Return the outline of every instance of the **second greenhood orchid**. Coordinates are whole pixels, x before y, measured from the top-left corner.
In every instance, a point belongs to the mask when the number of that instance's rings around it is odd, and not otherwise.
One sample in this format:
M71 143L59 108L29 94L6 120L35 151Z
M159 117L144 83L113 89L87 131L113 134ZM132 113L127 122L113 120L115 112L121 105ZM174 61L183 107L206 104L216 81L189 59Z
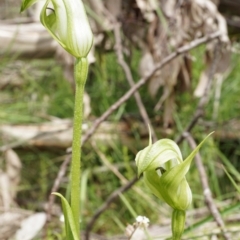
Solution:
M185 177L190 167L193 158L196 154L206 139L210 135L208 135L187 158L183 161L182 155L180 150L177 144L173 141L169 139L162 139L152 144L150 139L149 146L138 152L135 160L138 170L138 177L143 173L144 181L153 193L155 195L159 198L163 200L174 209L182 210L186 210L189 205L191 204L192 198L191 190L189 186Z
M173 141L169 139L162 139L152 144L150 134L149 146L138 152L135 159L138 170L138 176L143 175L144 181L155 196L164 201L173 208L172 223L173 239L179 239L184 229L185 219L185 212L191 203L192 201L192 193L185 176L189 170L192 160L204 142L211 134L209 134L184 161L181 152L177 144Z

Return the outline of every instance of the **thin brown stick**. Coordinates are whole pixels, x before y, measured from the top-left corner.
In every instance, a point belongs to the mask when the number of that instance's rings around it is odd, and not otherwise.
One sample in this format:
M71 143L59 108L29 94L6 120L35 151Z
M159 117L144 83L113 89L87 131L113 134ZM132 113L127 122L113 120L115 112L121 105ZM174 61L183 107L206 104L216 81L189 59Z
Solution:
M127 92L116 102L105 111L99 118L95 120L94 124L92 126L83 137L82 140L82 144L86 142L93 134L102 122L106 119L119 107L125 102L141 87L160 69L162 68L171 61L180 55L204 43L206 43L214 39L218 38L221 34L220 32L216 32L195 40L186 45L179 48L174 52L169 55L160 62L154 68L148 75L141 79Z
M95 222L98 218L109 206L119 195L120 194L127 191L128 190L138 181L138 177L136 176L131 180L125 185L124 185L118 189L113 192L101 206L102 207L99 207L97 211L96 211L91 219L91 221L87 224L86 229L85 236L85 240L89 240L90 232Z
M132 87L133 87L135 83L130 69L128 65L125 61L124 59L122 43L121 38L120 24L117 22L115 22L114 28L114 32L116 44L115 45L115 49L118 61L125 73L126 78L131 88ZM147 129L149 124L149 126L150 126L153 139L153 143L157 141L157 137L155 132L152 126L147 112L145 107L143 103L140 95L138 91L137 90L134 94L135 99L141 115L144 122L146 126Z
M203 190L203 196L204 194L206 204L213 217L217 224L220 228L222 232L222 234L225 240L229 240L231 239L225 228L225 225L217 208L213 200L211 191L209 186L208 181L207 175L204 168L201 157L199 153L197 153L195 157L195 163L197 167L199 173L202 186ZM189 132L186 132L183 134L192 149L195 149L197 146L195 141Z
M71 159L71 155L67 155L65 158L65 159L61 165L56 178L52 187L51 192L57 192L64 176L67 170L68 164L70 163ZM46 215L47 213L47 221L44 227L43 239L47 240L47 235L49 222L51 221L52 215L52 208L55 201L56 196L52 194L50 194L48 199L47 210Z
M127 184L128 182L128 181L121 173L115 165L109 162L109 161L103 152L101 152L97 145L95 141L91 141L92 148L93 148L103 162L105 166L107 166L109 170L111 170L114 175L120 180L122 185ZM142 189L136 186L133 186L132 189L138 195L147 202L154 208L157 210L159 210L160 209L158 204L156 204L146 195ZM160 210L163 211L163 209Z
M57 192L61 183L62 179L64 176L67 170L67 167L71 160L71 155L67 155L65 159L60 167L57 177L54 182L53 186L51 190L51 194L53 192ZM49 197L48 202L47 219L48 223L51 219L51 213L52 207L54 203L56 196L57 195L50 194Z
M107 166L108 169L117 177L118 177L122 184L127 184L128 181L119 171L112 163L110 163L106 156L105 156L103 152L101 152L97 145L95 141L91 141L91 146L92 148L97 154L100 158L104 165Z

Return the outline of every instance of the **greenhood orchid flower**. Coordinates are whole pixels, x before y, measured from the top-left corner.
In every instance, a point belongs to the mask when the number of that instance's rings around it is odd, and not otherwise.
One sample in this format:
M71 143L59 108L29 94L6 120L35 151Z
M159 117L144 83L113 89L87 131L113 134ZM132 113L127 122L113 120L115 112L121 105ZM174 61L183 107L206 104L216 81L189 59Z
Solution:
M191 154L183 161L182 155L180 150L177 144L173 141L169 139L162 139L153 144L152 144L150 139L149 145L138 153L135 160L138 170L138 176L143 175L144 181L153 193L155 195L160 199L164 201L174 209L182 210L186 210L191 203L192 199L191 189L190 188L185 177L185 176L189 170L192 160L203 143L207 139L205 138Z
M149 146L138 152L135 159L138 170L138 176L143 175L144 181L155 196L164 201L173 208L172 223L173 239L180 239L184 229L185 221L185 212L191 203L192 201L192 193L185 176L189 170L192 160L204 142L211 134L208 135L184 161L181 152L177 144L173 141L169 139L162 139L152 144L151 139L151 135L150 133Z
M46 0L41 13L40 19L42 23L52 36L64 49L77 58L85 58L88 54L91 48L93 40L93 36L84 8L83 4L81 0ZM27 1L23 1L22 5L21 10L22 11L34 4L38 0L29 0Z
M191 161L188 161L187 164L183 161L181 152L179 148L175 142L169 139L161 139L155 143L150 145L138 153L136 157L136 162L138 169L138 175L141 175L143 172L144 181L151 191L160 199L164 201L174 209L185 210L190 205L192 200L192 196L190 188L186 180L185 175L190 167Z

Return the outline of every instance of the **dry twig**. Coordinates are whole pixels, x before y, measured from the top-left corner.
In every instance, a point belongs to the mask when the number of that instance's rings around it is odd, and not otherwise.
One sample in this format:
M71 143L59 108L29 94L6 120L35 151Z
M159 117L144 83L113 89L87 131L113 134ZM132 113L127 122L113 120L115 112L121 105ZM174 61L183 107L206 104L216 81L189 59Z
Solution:
M101 152L96 143L97 142L91 141L92 148L93 148L103 162L106 167L120 180L122 185L126 184L128 183L128 179L125 178L118 169L116 165L109 162L109 161L103 152ZM157 204L155 204L155 202L151 200L151 198L142 191L142 189L136 186L133 186L132 188L135 193L137 194L147 202L154 208L158 210L161 209L162 212L164 210Z
M91 220L88 224L86 228L85 236L85 240L89 240L89 235L92 228L96 220L109 206L119 195L121 193L125 192L129 189L138 181L138 177L136 176L126 184L119 188L114 191L107 199L104 203L95 213L91 219Z
M120 24L117 22L115 22L114 29L115 40L116 42L115 49L119 64L121 65L123 70L124 70L127 80L131 88L132 87L133 87L135 83L130 69L127 63L125 62L123 54L123 50L121 38L120 28ZM148 128L148 124L151 128L152 135L153 139L153 142L157 141L157 137L153 127L152 126L148 115L144 105L142 101L141 97L138 91L137 90L134 94L135 99L141 115L146 126L146 128Z
M218 42L214 50L214 57L208 77L208 81L202 97L199 102L192 119L191 119L189 123L185 129L181 134L175 141L179 144L180 143L184 140L184 133L186 132L190 132L196 124L198 122L199 118L203 116L204 114L204 108L208 101L209 97L209 93L211 88L214 75L216 71L217 64L219 60L219 53L221 45L220 42Z
M61 183L62 179L64 176L67 170L67 167L71 160L71 155L67 155L64 161L60 167L60 169L58 173L57 177L54 182L53 186L51 190L51 194L53 192L57 192ZM52 194L49 195L48 204L47 217L47 221L50 222L51 220L51 213L52 207L54 203L56 196Z
M208 208L211 213L217 224L220 228L222 232L222 234L225 240L229 240L231 239L225 228L225 226L220 214L213 200L210 188L209 187L208 180L201 157L199 153L197 153L195 157L195 162L199 173L205 199L206 204ZM189 132L186 132L183 134L192 149L195 149L197 146L195 141Z
M186 138L188 142L192 149L196 149L196 144L194 140L190 134L190 132L194 126L195 126L198 121L199 118L203 115L204 111L204 107L207 103L208 102L209 92L211 88L213 77L215 73L218 60L219 60L218 56L220 49L220 43L218 43L215 48L214 51L214 59L208 78L208 82L202 98L201 98L199 102L196 110L193 117L186 128L179 137L176 141L178 144ZM216 206L213 201L210 188L209 188L207 176L199 153L197 153L195 159L197 168L198 168L199 173L202 185L205 201L216 222L221 229L222 231L223 236L226 240L230 240L230 238L226 231L224 224L224 223L218 210Z

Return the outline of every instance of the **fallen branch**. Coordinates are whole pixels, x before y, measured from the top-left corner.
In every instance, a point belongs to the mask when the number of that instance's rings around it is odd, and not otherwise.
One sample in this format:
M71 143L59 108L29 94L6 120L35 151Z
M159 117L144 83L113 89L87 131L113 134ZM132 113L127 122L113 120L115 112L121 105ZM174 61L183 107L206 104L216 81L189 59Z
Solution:
M0 29L0 36L1 40L0 55L6 55L18 57L29 58L41 58L52 57L56 51L57 44L51 37L41 23L36 22L32 23L29 19L22 19L22 24L16 23L12 20L10 23L6 22L1 22ZM18 19L15 20L18 21Z
M206 204L213 217L217 224L220 228L222 232L222 234L225 240L229 240L231 239L225 228L225 225L217 208L213 200L210 188L208 182L207 174L206 173L202 161L201 157L199 153L197 153L195 157L195 162L199 173L202 186L203 190L203 196L204 194ZM195 141L189 132L186 132L183 134L192 149L195 149L197 146Z

